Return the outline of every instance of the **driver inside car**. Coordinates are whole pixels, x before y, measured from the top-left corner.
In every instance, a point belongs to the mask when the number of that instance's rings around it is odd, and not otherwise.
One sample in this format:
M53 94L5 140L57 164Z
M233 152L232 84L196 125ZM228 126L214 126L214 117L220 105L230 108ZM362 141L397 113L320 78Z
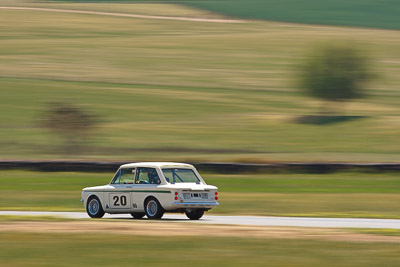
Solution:
M149 181L150 184L160 184L161 181L160 180L156 171L154 169L153 171L148 173Z

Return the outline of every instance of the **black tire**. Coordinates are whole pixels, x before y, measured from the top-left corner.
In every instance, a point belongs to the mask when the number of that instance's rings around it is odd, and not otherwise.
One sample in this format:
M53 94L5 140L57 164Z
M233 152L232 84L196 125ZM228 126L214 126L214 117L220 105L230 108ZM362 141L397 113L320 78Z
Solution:
M135 213L131 213L131 216L135 219L140 219L144 217L145 215L145 213L143 212L133 212Z
M103 217L105 213L103 209L100 200L95 196L93 196L88 199L86 207L86 210L88 214L91 218L101 218Z
M189 209L185 211L186 216L191 220L199 220L204 214L204 210L202 209Z
M157 199L153 198L150 198L145 201L145 212L146 216L150 219L161 219L164 214L165 211L164 210Z

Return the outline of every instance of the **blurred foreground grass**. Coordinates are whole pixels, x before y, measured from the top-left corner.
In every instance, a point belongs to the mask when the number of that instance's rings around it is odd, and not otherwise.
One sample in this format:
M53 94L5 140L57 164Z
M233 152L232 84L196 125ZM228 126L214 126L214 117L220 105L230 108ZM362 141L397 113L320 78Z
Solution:
M398 31L298 25L269 22L252 22L236 24L140 19L96 15L20 10L0 10L0 58L0 159L26 158L33 159L75 157L90 159L115 159L183 161L314 161L399 161L400 102L399 83L400 35ZM345 105L343 114L353 116L351 120L322 126L297 123L300 116L318 113L320 103L299 94L296 89L296 67L314 43L344 41L363 45L374 60L377 79L367 88L368 98ZM39 126L46 104L53 101L74 103L98 115L101 122L88 140L86 149L79 155L60 155L58 139ZM56 3L40 2L39 6L105 11L124 11L134 13L136 6L139 13L159 15L162 9L177 15L187 12L180 6L121 4L111 7L103 3ZM16 1L22 5L33 6L31 1Z
M313 174L270 174L224 175L207 173L202 175L208 184L219 186L220 196L220 206L214 209L209 213L252 215L344 217L391 218L400 218L400 210L398 206L400 199L400 174L396 173L375 174L357 173ZM51 173L8 171L0 171L0 210L40 210L63 211L85 211L80 199L81 189L85 187L106 184L110 181L112 174L49 172Z
M0 215L0 223L20 222L59 222L72 221L73 219L66 218L62 217L52 216L45 216L25 215Z
M90 265L101 266L189 266L241 266L245 265L254 266L392 266L398 266L399 260L400 247L392 243L368 242L364 243L299 239L281 239L209 237L157 237L108 234L92 234L82 233L78 234L20 233L0 233L0 257L2 266L86 266Z

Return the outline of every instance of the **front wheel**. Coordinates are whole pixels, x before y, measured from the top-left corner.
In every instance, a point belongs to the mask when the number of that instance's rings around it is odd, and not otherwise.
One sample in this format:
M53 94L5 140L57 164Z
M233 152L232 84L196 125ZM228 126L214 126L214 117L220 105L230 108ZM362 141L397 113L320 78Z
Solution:
M105 213L101 205L101 203L100 201L96 196L89 198L86 209L88 214L91 218L101 218L103 217Z
M160 204L157 199L153 198L149 198L145 203L145 210L146 216L150 219L161 219L164 213L164 210Z
M204 214L204 210L202 209L187 209L185 212L186 216L191 220L199 220Z
M144 217L145 215L145 213L141 212L133 212L135 213L131 213L131 216L135 219L140 219Z

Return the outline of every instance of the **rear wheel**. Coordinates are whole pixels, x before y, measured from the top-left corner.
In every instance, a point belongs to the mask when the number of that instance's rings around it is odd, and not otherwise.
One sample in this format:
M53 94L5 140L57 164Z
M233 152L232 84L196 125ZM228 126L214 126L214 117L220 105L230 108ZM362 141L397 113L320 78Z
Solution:
M144 217L145 215L145 213L143 212L133 212L135 213L131 213L131 216L135 219L140 219Z
M164 210L160 204L157 199L153 198L149 198L145 203L145 210L146 216L150 219L161 219L164 213Z
M86 209L88 214L91 218L101 218L103 217L105 213L101 205L101 203L99 199L95 196L91 197L90 197L87 203Z
M204 214L204 210L202 209L187 209L185 212L186 216L191 220L199 220Z

